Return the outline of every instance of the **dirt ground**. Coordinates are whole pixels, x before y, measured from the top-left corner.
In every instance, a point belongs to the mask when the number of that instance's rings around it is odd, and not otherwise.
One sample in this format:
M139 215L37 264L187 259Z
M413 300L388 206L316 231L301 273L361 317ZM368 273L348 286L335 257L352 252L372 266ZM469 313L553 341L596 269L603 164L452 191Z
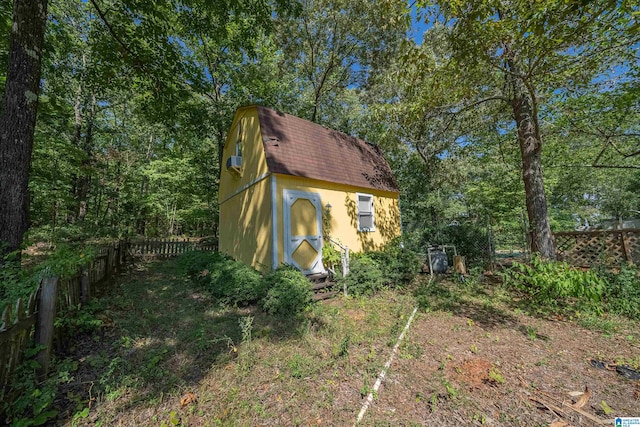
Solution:
M78 335L66 356L78 366L73 383L66 385L57 403L60 415L56 425L157 426L352 425L416 303L412 290L388 290L370 298L336 298L318 304L303 324L283 323L270 318L255 307L238 309L219 307L207 295L176 275L174 265L155 263L124 278L114 292L100 301L103 326L91 335ZM463 287L451 282L442 282L442 296L433 296L428 309L419 311L360 425L372 426L444 426L455 425L536 426L573 426L612 425L615 416L640 416L640 382L616 374L614 364L640 367L640 331L637 324L623 319L555 316L537 317L527 315L499 285L490 283ZM241 324L251 317L251 338L243 337ZM600 369L589 363L592 358L610 364L608 369Z
M529 316L487 311L468 305L455 314L438 312L420 316L412 327L402 355L393 364L387 379L367 417L367 425L498 425L521 426L573 425L580 426L599 425L597 420L608 420L605 425L613 425L614 416L640 416L640 382L627 379L614 371L597 369L590 364L590 359L637 364L640 353L637 329L633 335L619 333L610 335L590 331L564 321L536 319ZM575 394L589 390L582 400L589 397L579 411L569 407L581 398ZM422 352L412 357L411 351L422 347Z

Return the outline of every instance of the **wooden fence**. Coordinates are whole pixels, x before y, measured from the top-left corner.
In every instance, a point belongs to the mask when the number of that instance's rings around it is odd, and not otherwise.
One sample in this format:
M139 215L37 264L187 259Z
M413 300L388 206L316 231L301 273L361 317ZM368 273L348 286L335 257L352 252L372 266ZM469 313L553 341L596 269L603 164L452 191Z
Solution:
M149 258L168 258L178 256L190 250L208 250L210 251L217 250L217 243L206 238L199 239L175 239L167 240L151 239L135 241L129 243L129 251L134 256L141 256Z
M597 264L616 266L626 263L640 264L640 229L625 229L621 230L605 230L560 232L554 234L558 259L577 266L588 267Z
M173 257L190 250L213 250L216 245L202 240L174 240L148 240L133 242L120 242L107 246L101 247L92 262L69 278L47 278L42 280L38 288L26 299L19 299L13 306L7 305L2 312L0 320L0 404L4 401L12 375L24 357L25 349L33 342L45 347L37 355L41 368L40 376L46 375L50 362L51 350L55 340L59 344L64 338L54 326L57 315L82 304L86 304L99 287L110 282L111 278L122 271L123 267L137 256L146 257Z

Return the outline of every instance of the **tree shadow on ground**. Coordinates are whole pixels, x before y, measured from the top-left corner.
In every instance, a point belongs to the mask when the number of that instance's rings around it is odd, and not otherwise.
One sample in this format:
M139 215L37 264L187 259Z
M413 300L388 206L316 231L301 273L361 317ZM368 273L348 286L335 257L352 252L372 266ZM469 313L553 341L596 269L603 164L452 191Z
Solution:
M528 338L548 341L549 337L543 334L535 328L522 323L519 318L511 313L519 311L541 319L549 319L549 312L534 306L530 301L518 297L512 293L507 294L508 298L504 295L498 296L499 292L496 283L479 283L468 285L460 285L450 281L440 281L432 284L431 294L435 296L433 309L448 311L456 315L471 319L477 325L487 330L499 327L507 327L518 331ZM498 306L504 303L504 309Z
M429 284L424 284L415 291L419 301L426 301L430 309L450 312L456 315L469 318L476 324L485 329L492 329L498 327L517 327L520 323L518 319L507 311L498 307L493 303L491 294L481 285L461 286L449 281L436 281Z
M164 395L193 390L212 368L229 364L236 358L244 343L253 338L267 338L273 341L293 339L299 336L304 326L294 319L278 320L268 316L255 306L237 308L222 305L190 281L176 274L174 262L163 261L140 266L139 270L118 282L106 295L96 300L99 306L94 315L103 322L101 327L89 333L78 334L71 339L63 356L77 366L74 381L63 386L59 403L61 419L73 416L80 402L97 398L99 405L116 405L108 411L115 413L142 401L148 406L161 401Z

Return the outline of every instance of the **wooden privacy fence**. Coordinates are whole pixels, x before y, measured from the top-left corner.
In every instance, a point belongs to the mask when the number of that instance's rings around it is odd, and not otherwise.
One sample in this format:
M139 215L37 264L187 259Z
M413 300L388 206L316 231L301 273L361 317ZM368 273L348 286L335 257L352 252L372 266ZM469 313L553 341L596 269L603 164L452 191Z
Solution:
M558 259L577 266L588 267L595 264L616 265L627 263L640 264L640 229L624 229L620 230L606 230L559 232L554 234Z
M15 304L4 307L0 321L0 403L4 402L10 380L18 365L24 358L25 349L33 342L44 347L37 355L41 368L41 376L45 375L49 366L52 346L56 340L59 345L63 338L55 326L56 316L82 304L86 304L99 287L109 282L113 275L119 274L127 263L132 261L133 256L154 257L173 257L190 250L213 250L216 245L202 240L174 239L172 240L148 240L133 242L120 242L99 248L97 255L90 263L68 278L44 278L37 289L26 299L18 299Z
M208 250L210 251L217 250L217 243L206 238L190 239L173 239L167 240L151 239L135 241L129 243L129 251L134 256L142 256L150 258L168 258L180 255L190 250Z

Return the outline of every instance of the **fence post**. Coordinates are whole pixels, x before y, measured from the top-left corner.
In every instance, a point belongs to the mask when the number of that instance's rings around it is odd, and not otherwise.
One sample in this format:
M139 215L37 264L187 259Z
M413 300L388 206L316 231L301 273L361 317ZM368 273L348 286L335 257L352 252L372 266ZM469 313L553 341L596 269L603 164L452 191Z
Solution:
M90 294L89 277L88 270L86 266L81 267L80 285L81 283L81 300L82 304L87 304L90 298Z
M38 304L38 310L37 321L35 331L35 343L45 347L38 352L37 359L40 365L38 375L41 381L47 374L49 367L50 361L56 311L58 277L48 277L42 280Z
M348 246L345 246L341 257L342 265L342 269L343 279L349 272L349 250ZM347 287L346 282L347 281L343 280L343 292L345 297L347 297Z
M105 270L106 279L108 282L111 278L113 269L113 256L114 252L112 246L109 246L107 250L106 267L105 265L106 272Z
M627 233L623 230L621 231L620 232L620 237L622 241L622 245L624 250L625 257L628 263L633 264L634 264L631 250L630 245L630 244Z
M119 240L115 247L115 275L119 275L121 271L121 263L120 265L121 259L121 243Z

